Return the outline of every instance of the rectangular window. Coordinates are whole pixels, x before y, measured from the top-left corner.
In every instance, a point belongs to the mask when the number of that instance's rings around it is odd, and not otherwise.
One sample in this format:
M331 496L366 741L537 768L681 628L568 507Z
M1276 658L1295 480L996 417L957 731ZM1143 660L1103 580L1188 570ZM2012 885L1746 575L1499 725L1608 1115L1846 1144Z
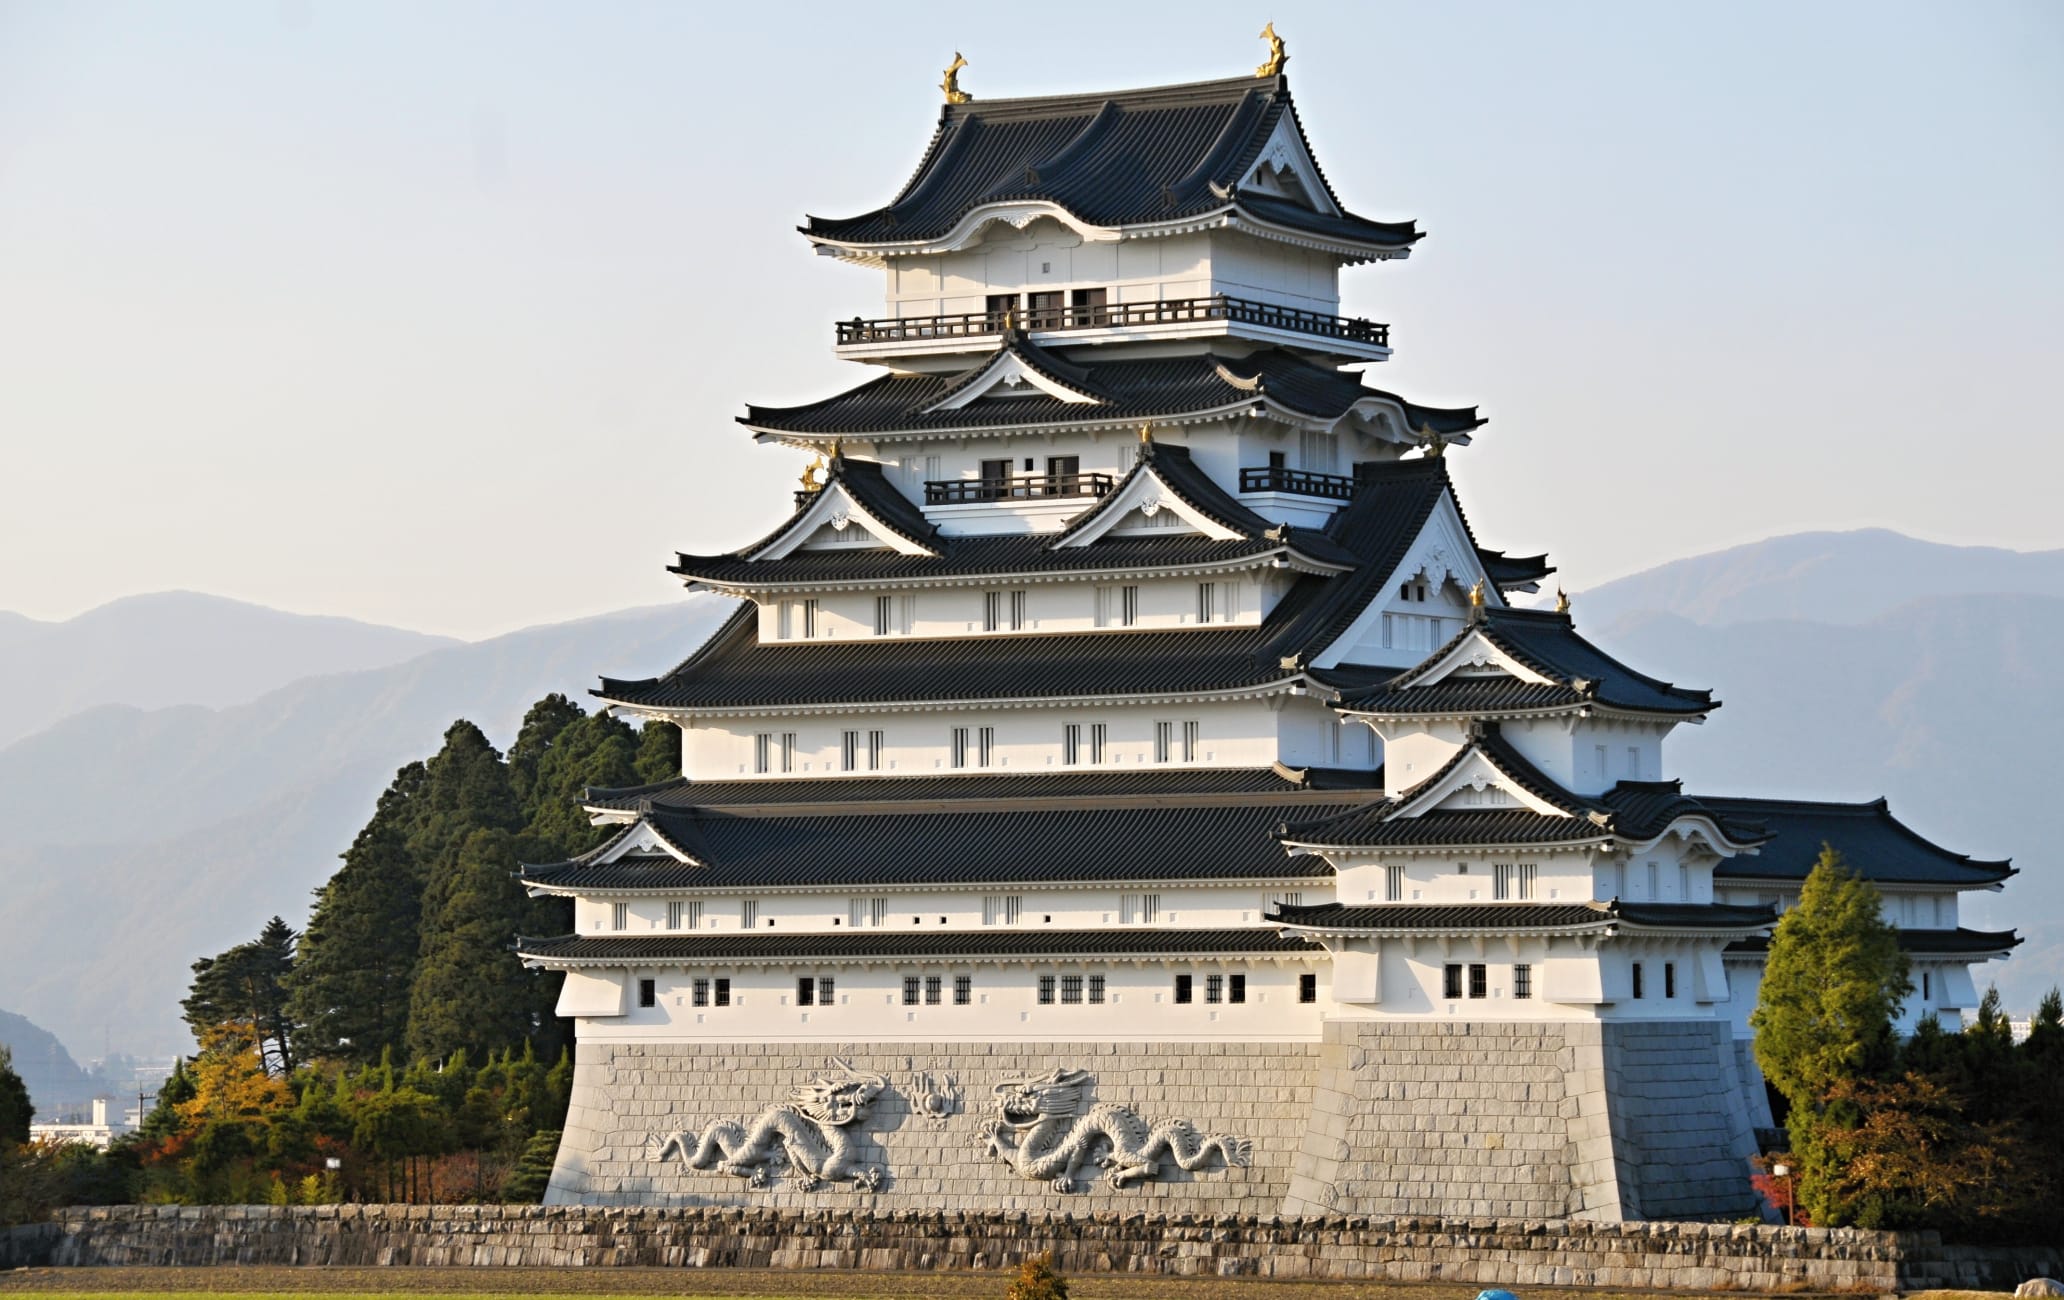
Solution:
M744 900L741 905L741 922L742 928L750 930L756 927L759 919L759 902L755 900Z
M1127 924L1151 924L1158 921L1162 897L1156 893L1152 894L1122 895L1121 900L1121 922Z
M1166 763L1171 760L1173 741L1173 723L1166 721L1157 721L1154 725L1154 739L1153 754L1155 763Z
M1061 290L1032 292L1027 295L1027 304L1025 328L1030 330L1059 328L1063 324L1064 310L1064 295Z
M819 601L814 598L808 598L802 601L802 634L805 639L815 638L818 634Z
M1463 995L1463 965L1450 963L1444 966L1443 981L1443 998L1448 999L1460 999Z
M1385 867L1385 891L1386 901L1397 902L1403 900L1405 869L1402 865L1392 864Z
M881 730L870 730L867 734L867 770L875 771L880 769L884 746L885 733Z
M725 976L714 979L713 1003L717 1007L728 1007L731 1003L731 980Z
M1512 890L1513 866L1509 864L1496 864L1493 868L1493 901L1504 901L1510 899Z
M903 979L902 998L902 1004L906 1006L915 1006L919 1004L920 998L920 979L916 976L907 976Z
M1138 621L1139 589L1137 585L1127 585L1120 588L1120 620L1122 626L1133 627Z
M1043 975L1038 978L1038 1002L1042 1005L1050 1005L1054 1003L1055 999L1056 977L1049 975Z
M1531 979L1531 964L1516 964L1513 968L1513 995L1515 999L1532 999Z
M706 978L697 978L692 981L692 1005L696 1007L705 1007L709 1005L710 987L710 981Z
M1100 765L1105 762L1107 731L1106 723L1097 723L1090 726L1090 764Z
M842 733L841 756L842 770L849 773L859 770L860 750L860 732L856 730L847 730Z
M1078 975L1069 975L1061 978L1061 1003L1067 1005L1080 1005L1083 999L1083 977Z
M1008 495L1013 463L1009 458L985 459L980 462L980 476L982 487L982 496L988 499L1001 499Z
M869 922L872 927L879 927L884 925L886 921L886 907L887 899L883 897L878 897L870 900Z
M638 982L638 1007L643 1008L651 1008L656 1006L656 980L648 978L641 978Z
M1028 592L1021 590L1009 592L1009 628L1014 631L1023 631L1028 625Z
M1629 746L1626 750L1627 763L1626 772L1627 778L1631 780L1639 780L1641 775L1640 750L1637 746Z
M1202 582L1197 585L1197 623L1201 625L1209 624L1215 621L1217 584L1213 582Z
M1473 999L1481 999L1488 996L1487 975L1487 965L1473 962L1469 967L1469 997Z
M1217 1004L1223 1000L1224 988L1224 975L1214 973L1206 976L1206 1003L1211 1004Z
M772 762L771 758L773 738L770 733L757 733L754 738L754 774L768 774L772 769Z
M796 1002L798 1006L811 1006L815 1004L816 983L814 977L798 977L796 983Z
M1692 900L1692 881L1691 868L1688 864L1680 863L1678 874L1678 887L1680 900L1688 902Z
M955 1005L965 1006L971 1004L972 980L970 975L956 975L954 979L954 995L953 1000Z
M629 909L626 902L614 902L611 908L611 929L621 931L627 929Z
M1046 461L1046 479L1043 489L1046 494L1059 496L1074 495L1080 486L1080 456L1049 456Z
M1103 1004L1106 999L1106 977L1100 974L1088 976L1088 1002L1092 1004Z
M1081 728L1079 724L1064 724L1063 733L1062 760L1064 765L1079 765L1081 758Z
M795 769L797 749L797 733L790 732L780 734L780 769L782 773L792 773Z
M994 727L984 726L977 729L977 765L986 768L992 765L994 756Z
M820 1006L830 1006L835 1004L835 986L833 977L819 977L818 986L818 1001Z
M1664 998L1673 999L1677 996L1676 989L1675 966L1674 962L1664 962Z
M1645 864L1646 873L1647 898L1651 901L1659 900L1659 871L1658 864L1652 860Z
M777 603L776 609L777 621L777 639L786 640L793 638L794 615L795 605L793 601L784 600Z
M1518 868L1518 896L1522 901L1535 899L1538 868L1536 864L1520 864Z
M991 334L1001 332L1005 327L1006 318L1012 315L1017 309L1017 295L1013 293L991 294L985 296L986 327Z
M1631 981L1633 998L1640 999L1644 997L1643 963L1635 962L1631 964Z
M1931 972L1923 971L1922 976L1922 992L1924 1003L1932 1001Z
M700 900L690 900L687 904L683 927L691 930L700 929L703 923L704 909L704 903Z
M959 769L967 767L969 752L969 728L963 727L951 728L950 749L950 763L953 768Z
M1003 592L990 591L983 594L983 630L990 632L998 631L1002 625L1002 610Z
M1111 626L1115 619L1114 606L1116 589L1112 587L1096 587L1094 591L1094 627L1103 628Z
M670 930L678 930L682 928L682 924L684 912L684 903L679 900L671 900L666 905L666 928Z
M1243 1004L1246 1000L1246 978L1244 973L1234 973L1228 976L1228 1003Z
M1314 1004L1317 999L1317 977L1315 973L1304 973L1299 975L1298 986L1299 990L1298 999L1301 1004Z
M878 636L886 636L891 634L895 626L894 613L894 597L888 595L876 596L875 603L874 632Z
M1173 1001L1178 1004L1190 1004L1193 1000L1193 976L1189 974L1177 974L1174 979Z
M1182 745L1181 758L1184 763L1198 762L1199 754L1200 723L1196 721L1185 721L1182 725Z
M939 1005L941 1001L942 985L942 976L926 976L924 983L924 1000L926 1005Z
M1073 289L1070 296L1072 323L1078 327L1101 327L1109 324L1108 299L1108 289L1103 287Z
M1015 925L1019 922L1022 899L1020 895L984 896L983 913L983 924L988 925Z

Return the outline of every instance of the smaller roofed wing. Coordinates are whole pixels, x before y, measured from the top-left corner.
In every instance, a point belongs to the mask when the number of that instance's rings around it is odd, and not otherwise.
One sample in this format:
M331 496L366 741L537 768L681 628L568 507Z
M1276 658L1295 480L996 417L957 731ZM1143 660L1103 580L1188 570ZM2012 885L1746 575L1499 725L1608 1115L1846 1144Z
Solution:
M1885 799L1862 803L1821 802L1728 796L1700 796L1698 801L1729 816L1761 824L1768 839L1756 857L1732 859L1715 867L1716 877L1802 882L1819 858L1823 845L1835 847L1850 866L1872 881L1903 884L1939 884L1971 889L1996 884L2017 873L2007 860L1980 860L1945 848L1919 835L1892 815Z

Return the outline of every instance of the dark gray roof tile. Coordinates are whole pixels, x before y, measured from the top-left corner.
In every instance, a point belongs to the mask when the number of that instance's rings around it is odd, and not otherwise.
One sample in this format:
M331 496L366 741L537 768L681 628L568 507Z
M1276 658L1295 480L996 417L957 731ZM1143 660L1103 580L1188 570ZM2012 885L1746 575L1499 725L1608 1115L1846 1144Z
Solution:
M761 962L815 962L825 964L887 960L922 962L1075 960L1170 956L1203 959L1320 955L1323 951L1310 942L1264 929L1179 930L1142 927L1088 931L1028 927L1008 930L956 931L857 931L799 934L763 933L699 936L569 936L519 939L519 953L526 958L549 962L638 965L707 966Z

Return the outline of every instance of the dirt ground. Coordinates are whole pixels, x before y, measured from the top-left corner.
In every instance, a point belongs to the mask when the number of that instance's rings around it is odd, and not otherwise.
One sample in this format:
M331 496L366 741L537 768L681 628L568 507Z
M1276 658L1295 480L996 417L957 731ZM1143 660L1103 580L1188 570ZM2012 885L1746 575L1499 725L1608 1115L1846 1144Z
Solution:
M131 1297L141 1294L221 1295L250 1300L260 1297L423 1295L427 1296L536 1297L668 1296L683 1300L1001 1300L1011 1273L798 1273L793 1271L579 1268L208 1268L30 1269L0 1273L0 1294L83 1297ZM1411 1285L1083 1275L1069 1278L1070 1300L1472 1300L1481 1286L1457 1284ZM1518 1291L1522 1299L1587 1300L1648 1300L1665 1293L1528 1287ZM1932 1300L1949 1300L1948 1293L1934 1293Z

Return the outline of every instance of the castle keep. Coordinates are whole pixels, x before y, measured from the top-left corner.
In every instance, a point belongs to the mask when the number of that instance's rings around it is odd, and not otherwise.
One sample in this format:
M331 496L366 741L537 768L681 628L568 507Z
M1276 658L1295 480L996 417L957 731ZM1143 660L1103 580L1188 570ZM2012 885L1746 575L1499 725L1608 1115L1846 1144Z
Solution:
M1390 326L1338 314L1341 272L1410 256L1422 232L1348 210L1316 162L1275 46L1255 76L1104 94L971 99L948 74L946 103L915 175L886 207L801 228L817 252L882 272L881 312L836 323L836 353L877 372L858 387L797 408L750 407L741 422L760 441L819 457L780 523L736 552L677 558L686 585L739 598L737 613L673 670L596 692L617 713L680 728L682 777L650 788L590 791L588 811L621 832L580 860L525 868L530 890L573 898L575 933L523 942L526 962L565 973L560 1011L578 1024L576 1092L547 1199L562 1204L1161 1211L1626 1219L1751 1213L1748 1159L1769 1109L1746 1042L1767 935L1827 841L1880 885L1916 965L1909 1021L1975 1005L1970 969L2018 940L1958 927L1959 893L2000 886L2011 868L1941 850L1872 805L1698 795L1669 780L1664 741L1720 702L1616 661L1543 592L1549 561L1483 547L1447 471L1486 423L1475 410L1420 405L1371 381L1393 346Z

